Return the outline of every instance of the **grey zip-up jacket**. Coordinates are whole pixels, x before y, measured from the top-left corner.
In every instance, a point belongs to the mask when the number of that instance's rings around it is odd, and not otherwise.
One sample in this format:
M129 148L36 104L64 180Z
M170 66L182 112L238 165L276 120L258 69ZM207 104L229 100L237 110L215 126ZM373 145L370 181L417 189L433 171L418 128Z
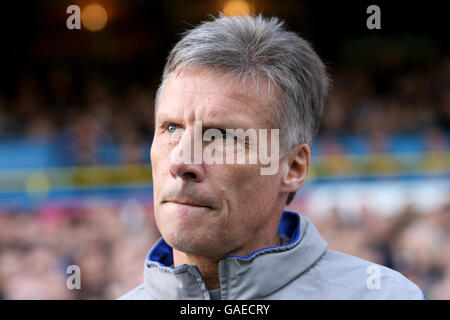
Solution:
M222 300L239 299L425 299L424 295L418 287L399 273L386 267L352 256L327 249L328 245L308 218L289 211L284 211L278 229L279 234L290 239L288 244L261 249L245 257L230 255L219 261L218 265L221 297ZM161 238L151 250L145 263L143 284L124 295L120 299L185 299L210 300L210 294L197 266L184 264L176 268L171 267L173 263L172 248Z

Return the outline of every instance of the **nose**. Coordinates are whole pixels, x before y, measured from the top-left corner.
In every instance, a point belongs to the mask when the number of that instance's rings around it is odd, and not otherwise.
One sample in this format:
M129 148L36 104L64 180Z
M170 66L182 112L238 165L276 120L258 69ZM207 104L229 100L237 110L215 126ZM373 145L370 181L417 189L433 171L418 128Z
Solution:
M174 178L178 177L184 180L190 180L196 182L200 182L204 180L205 174L204 168L202 163L194 163L194 143L193 136L187 129L182 135L178 141L177 145L171 150L170 159L170 173ZM197 142L198 146L202 146L202 141ZM199 156L201 160L201 155L197 155L197 159ZM201 147L199 149L201 154L202 149Z

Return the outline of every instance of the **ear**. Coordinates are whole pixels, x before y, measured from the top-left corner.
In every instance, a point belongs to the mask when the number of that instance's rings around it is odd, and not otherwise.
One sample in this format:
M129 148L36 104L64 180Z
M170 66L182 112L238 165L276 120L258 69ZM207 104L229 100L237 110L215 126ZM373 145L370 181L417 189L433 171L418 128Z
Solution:
M306 180L310 163L310 148L308 144L304 143L297 146L290 151L285 155L288 167L283 176L282 175L281 188L281 192L289 193L294 192L301 188L305 181Z

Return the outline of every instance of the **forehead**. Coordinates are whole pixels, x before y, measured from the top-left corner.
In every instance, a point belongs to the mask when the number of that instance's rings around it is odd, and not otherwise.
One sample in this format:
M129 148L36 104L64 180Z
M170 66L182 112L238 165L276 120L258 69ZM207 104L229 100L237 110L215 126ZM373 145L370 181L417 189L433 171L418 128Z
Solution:
M220 74L203 69L185 68L179 74L176 70L169 75L163 89L156 114L157 121L173 118L181 119L185 122L194 121L220 121L232 127L248 128L253 127L271 127L273 115L276 109L273 89L268 85L267 80L261 77L258 81L252 77L244 82L239 81L235 75L229 74Z

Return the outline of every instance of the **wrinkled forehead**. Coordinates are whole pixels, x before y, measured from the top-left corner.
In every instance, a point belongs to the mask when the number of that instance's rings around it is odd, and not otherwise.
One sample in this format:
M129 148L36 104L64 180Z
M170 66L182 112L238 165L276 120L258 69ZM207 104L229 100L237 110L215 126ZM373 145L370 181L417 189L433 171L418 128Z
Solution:
M167 107L167 102L173 100L174 92L177 92L179 98L188 102L192 94L200 98L201 104L216 103L215 107L220 107L220 103L230 108L224 111L233 112L239 112L245 108L252 116L265 118L272 125L278 111L277 91L274 85L265 77L261 75L254 75L245 77L238 74L221 69L212 69L193 67L179 67L171 73L163 83L161 95L159 98L158 109ZM157 110L157 114L167 112L170 110ZM199 101L193 101L195 104Z

